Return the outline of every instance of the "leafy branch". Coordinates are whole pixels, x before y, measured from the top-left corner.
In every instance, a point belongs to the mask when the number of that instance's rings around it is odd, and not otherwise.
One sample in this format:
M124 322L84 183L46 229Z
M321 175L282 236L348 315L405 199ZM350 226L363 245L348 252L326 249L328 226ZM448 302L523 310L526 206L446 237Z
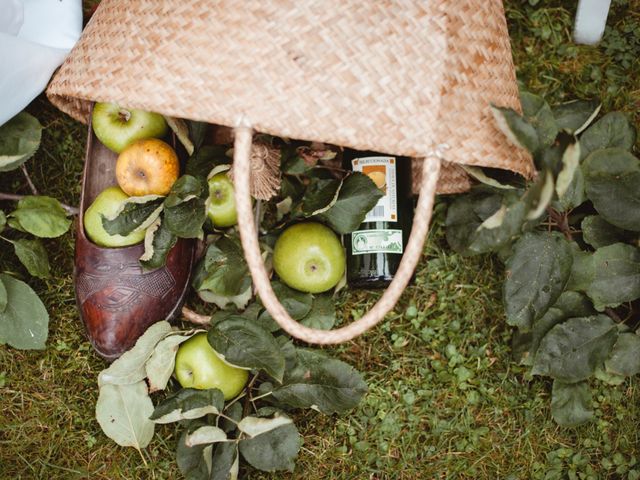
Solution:
M14 194L4 193L0 192L0 200L19 201L27 197L27 195ZM61 202L59 202L60 206L70 215L78 215L80 209Z
M51 275L47 251L41 239L56 238L66 233L72 224L67 215L77 214L77 209L61 203L53 198L39 195L26 169L25 162L35 154L39 147L43 128L37 120L26 112L22 112L0 127L0 172L7 172L20 168L33 195L20 195L8 193L0 193L0 200L18 201L16 208L7 214L0 209L0 239L12 245L15 253L30 275L40 278L47 278ZM3 273L0 277L0 343L6 343L16 348L27 349L44 349L48 334L48 313L38 296L27 284ZM25 238L26 234L37 238Z
M508 324L516 328L513 339L514 356L535 374L554 378L551 405L552 416L560 425L573 426L592 420L590 380L619 384L626 377L640 373L640 335L632 330L638 317L635 301L640 298L640 250L638 242L640 229L640 160L631 153L636 141L636 132L623 113L611 112L593 122L599 111L597 102L577 101L551 107L541 98L526 92L522 94L523 116L510 109L493 107L497 124L515 145L528 149L533 156L538 172L536 180L523 189L500 190L490 181L453 201L448 210L446 221L448 243L463 256L496 251L505 262L507 272L503 288L503 300Z

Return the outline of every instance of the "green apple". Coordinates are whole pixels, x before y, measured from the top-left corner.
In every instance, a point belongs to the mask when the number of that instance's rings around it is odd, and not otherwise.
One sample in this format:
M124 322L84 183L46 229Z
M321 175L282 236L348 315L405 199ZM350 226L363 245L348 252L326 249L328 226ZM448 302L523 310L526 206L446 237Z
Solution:
M346 267L345 253L342 245L337 235L329 228L322 224L314 222L307 222L294 225L286 229L276 241L273 256L273 264L275 271L283 282L293 288L304 292L315 293L323 292L332 288L339 282L343 275Z
M224 171L215 175L208 180L209 190L209 200L208 215L215 227L220 227L224 228L232 226L237 223L237 214L235 200L233 183Z
M93 130L97 137L106 147L118 154L134 142L142 139L163 137L168 132L168 126L163 116L156 113L141 110L124 108L114 103L96 103L93 110L92 119Z
M249 371L225 363L218 355L208 342L206 331L195 335L188 340L181 344L176 355L174 373L178 381L183 388L205 389L218 388L223 392L225 401L237 396L247 383Z
M107 247L120 247L129 246L143 241L145 237L145 231L135 231L126 236L109 234L104 228L102 222L102 216L111 216L115 214L123 201L129 198L118 186L112 186L107 188L100 193L86 210L84 214L84 227L86 234L92 242L100 246Z

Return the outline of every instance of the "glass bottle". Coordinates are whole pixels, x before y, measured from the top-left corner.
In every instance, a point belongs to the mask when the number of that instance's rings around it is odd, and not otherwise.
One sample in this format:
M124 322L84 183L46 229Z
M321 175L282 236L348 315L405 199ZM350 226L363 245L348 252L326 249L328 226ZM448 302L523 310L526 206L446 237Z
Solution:
M407 157L395 156L368 151L345 150L343 156L343 168L368 175L384 194L367 214L362 224L353 232L344 236L347 259L347 281L350 286L358 288L384 288L390 283L398 269L399 264L410 234L413 218L412 174L411 159Z

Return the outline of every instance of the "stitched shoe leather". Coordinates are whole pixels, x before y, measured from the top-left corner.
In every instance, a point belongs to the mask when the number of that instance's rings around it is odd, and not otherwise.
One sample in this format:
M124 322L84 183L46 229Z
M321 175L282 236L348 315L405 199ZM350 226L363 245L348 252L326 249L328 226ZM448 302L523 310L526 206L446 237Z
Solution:
M188 288L195 248L195 241L179 239L168 255L166 265L157 269L146 271L141 268L138 260L145 250L142 243L122 248L106 248L95 245L85 235L83 224L84 211L103 189L116 184L115 173L116 154L97 141L90 124L84 171L80 210L76 241L74 274L77 304L90 342L98 354L110 362L132 347L149 326L158 321L174 319L179 313Z

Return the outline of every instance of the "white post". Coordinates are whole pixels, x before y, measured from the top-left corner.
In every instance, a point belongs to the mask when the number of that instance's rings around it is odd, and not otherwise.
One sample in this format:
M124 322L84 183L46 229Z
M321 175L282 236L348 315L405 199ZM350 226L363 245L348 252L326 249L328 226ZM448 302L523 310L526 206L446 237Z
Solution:
M610 6L611 0L580 0L578 6L575 22L574 33L574 39L576 43L592 45L600 41L603 35Z

